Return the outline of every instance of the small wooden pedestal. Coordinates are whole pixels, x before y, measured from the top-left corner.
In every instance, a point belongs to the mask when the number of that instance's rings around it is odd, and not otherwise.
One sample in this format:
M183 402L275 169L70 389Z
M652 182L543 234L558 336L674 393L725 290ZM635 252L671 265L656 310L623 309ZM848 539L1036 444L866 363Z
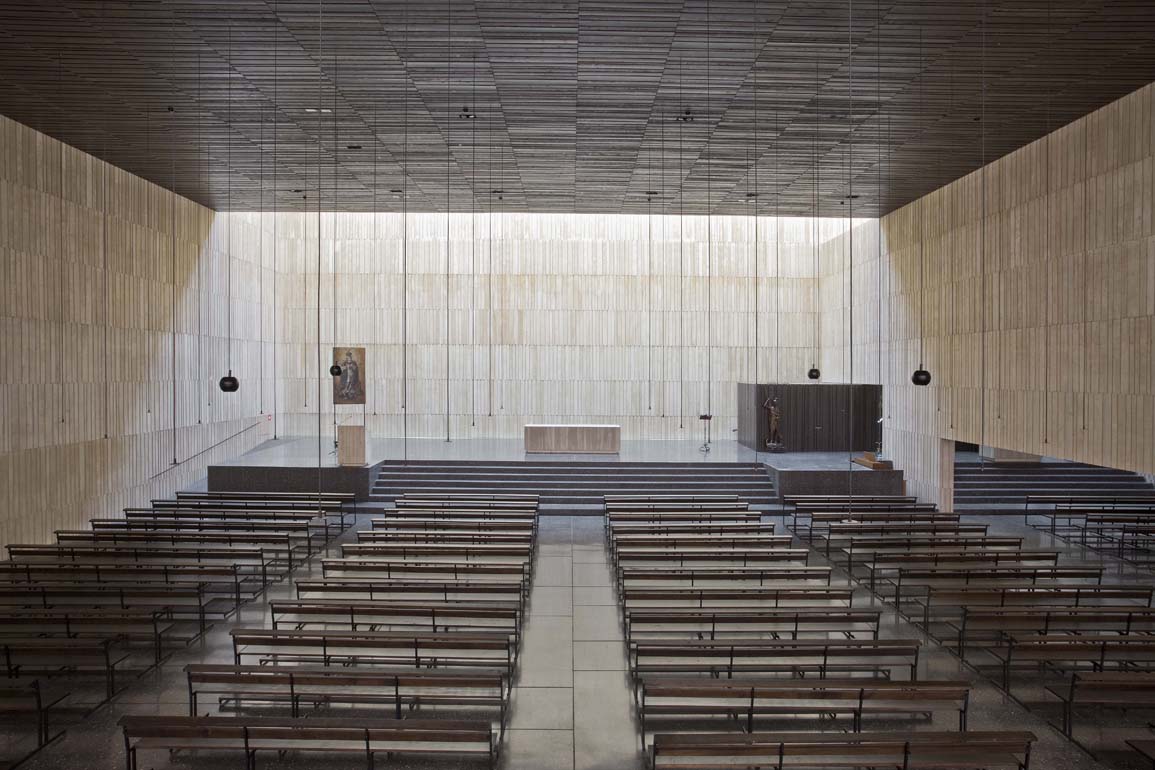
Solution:
M366 464L366 440L365 427L361 425L344 425L337 428L338 453L337 454L338 464L342 466L362 466Z

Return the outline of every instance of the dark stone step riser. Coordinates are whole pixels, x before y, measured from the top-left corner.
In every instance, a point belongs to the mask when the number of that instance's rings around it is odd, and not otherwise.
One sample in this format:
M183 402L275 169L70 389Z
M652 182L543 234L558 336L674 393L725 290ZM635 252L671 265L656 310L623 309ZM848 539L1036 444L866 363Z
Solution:
M442 481L457 480L475 482L496 482L503 483L528 479L546 482L586 482L647 481L654 482L675 481L684 481L688 479L699 478L704 482L760 483L768 480L767 476L716 474L703 475L687 474L481 474L462 473L458 474L406 474L385 473L378 475L378 481L388 481L392 483L412 483L419 484L428 481Z
M580 468L629 469L643 471L657 468L674 469L719 470L749 470L757 466L753 463L722 463L700 462L695 463L673 462L582 462L575 462L559 460L555 462L534 461L530 462L498 461L450 461L414 460L409 462L393 461L385 461L382 465L382 469L415 467L422 468L441 468L451 469L456 472L464 468L503 468L518 469L541 468L555 471L561 469Z

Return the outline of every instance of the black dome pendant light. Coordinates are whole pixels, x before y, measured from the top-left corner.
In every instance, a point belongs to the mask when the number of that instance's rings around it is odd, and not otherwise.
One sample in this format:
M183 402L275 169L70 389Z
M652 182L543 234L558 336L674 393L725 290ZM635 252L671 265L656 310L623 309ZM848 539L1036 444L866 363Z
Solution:
M919 284L919 362L918 367L911 376L911 382L916 386L925 387L929 385L932 379L930 372L924 367L923 354L925 332L924 328L925 316L924 310L925 300L925 234L926 200L924 196L920 208L920 243L919 266L920 279ZM923 61L923 36L920 28L919 39L919 110L921 123L923 104L923 82L924 78Z
M820 90L819 64L816 54L815 65L815 110L812 155L814 179L812 209L814 257L815 263L815 271L814 275L815 285L814 295L815 303L814 311L815 315L815 341L814 354L815 360L807 374L809 380L816 381L820 379L821 373L817 363L817 358L820 354L820 313L818 308L820 279L819 272L819 230L818 207L819 184L818 135L818 123L820 116L819 106Z
M227 326L227 341L228 359L231 365L232 335L231 321L232 317L231 292L231 228L231 221L233 213L231 207L231 111L232 89L231 54L231 18L228 27L228 59L226 67L228 77L227 94L227 128L228 132L226 156L227 170L227 190L226 195L229 220L227 224L226 249L227 283L226 296L228 321ZM239 380L234 376L230 365L227 375L221 378L219 382L219 389L225 393L233 393L239 390Z

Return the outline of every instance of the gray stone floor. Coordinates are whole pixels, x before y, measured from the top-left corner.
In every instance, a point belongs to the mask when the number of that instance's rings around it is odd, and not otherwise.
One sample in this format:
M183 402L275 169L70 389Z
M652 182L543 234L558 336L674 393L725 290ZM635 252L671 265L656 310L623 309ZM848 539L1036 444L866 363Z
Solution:
M599 517L548 516L541 519L539 556L525 632L520 670L514 684L510 721L500 768L599 770L642 768L644 763L627 681L624 646ZM216 625L204 639L176 653L159 668L135 680L112 701L68 729L67 735L22 766L34 770L73 770L123 767L123 749L116 723L121 715L135 713L184 714L187 701L182 667L189 662L231 662L227 629L236 624L261 625L267 623L267 599L244 606L238 619ZM1123 729L1117 712L1081 720L1077 737L1107 761L1103 765L1063 737L1046 721L1057 719L1058 709L1027 709L949 653L931 642L922 658L922 678L962 679L973 683L970 729L1029 729L1039 736L1031 767L1079 770L1108 767L1128 770L1147 766L1121 750L1123 737L1143 736L1144 715L1130 715L1125 723L1141 727ZM182 756L170 763L154 752L140 768L242 766L240 756ZM922 637L885 604L859 587L855 603L884 609L883 635L890 637ZM1016 517L991 517L992 531L1026 535L1032 545L1049 546L1050 538L1025 528ZM361 767L359 760L349 759L325 763L290 757L283 760L261 759L261 767ZM1113 579L1150 581L1152 576L1109 560ZM1042 700L1042 693L1027 682L1015 686L1016 697L1029 704ZM271 589L270 598L289 596L290 586L284 583ZM96 697L97 687L87 696L82 688L73 695L74 704ZM458 766L389 762L386 767ZM1088 556L1071 549L1071 560ZM310 575L311 565L297 575ZM954 729L950 724L927 726Z

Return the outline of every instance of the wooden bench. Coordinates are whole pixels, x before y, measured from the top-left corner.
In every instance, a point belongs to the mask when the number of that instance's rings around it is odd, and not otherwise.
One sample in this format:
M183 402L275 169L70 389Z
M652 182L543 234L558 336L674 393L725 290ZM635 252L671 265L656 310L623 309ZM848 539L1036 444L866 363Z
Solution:
M382 578L376 579L345 579L327 578L294 581L297 598L320 598L327 595L335 595L368 599L388 599L419 602L429 600L468 602L473 601L503 601L523 608L528 591L527 587L520 582L510 581L476 581L472 580L452 581L418 581Z
M4 660L6 676L11 679L27 675L38 676L70 675L95 671L103 675L106 686L106 698L112 698L116 689L116 667L130 657L126 654L113 653L113 647L118 640L111 638L56 638L36 636L20 637L0 636L0 654Z
M1069 608L1128 603L1131 609L1151 606L1153 590L1150 586L1123 585L1081 584L1072 585L1058 584L1045 586L1007 586L937 585L927 586L922 596L910 597L898 609L909 618L921 623L924 630L930 632L932 623L947 623L954 629L961 620L963 607L1016 607L1039 606Z
M638 710L643 737L653 719L691 720L717 730L719 718L749 733L754 732L761 718L850 718L852 732L862 732L864 717L899 718L929 717L933 712L952 711L956 713L960 732L967 730L970 683L951 681L897 681L861 678L841 679L788 679L770 680L763 678L708 679L698 678L656 678L644 680L639 687Z
M1062 731L1068 738L1072 737L1073 712L1076 705L1103 708L1134 709L1155 708L1155 672L1134 672L1074 673L1067 686L1047 686L1047 691L1056 696L1063 703Z
M503 497L483 497L471 496L458 498L444 497L397 498L394 503L396 509L438 509L442 510L465 509L486 509L521 510L537 512L539 503L535 496L531 499L520 500Z
M910 680L917 680L920 644L917 640L903 639L869 640L847 639L681 639L666 641L631 641L628 646L630 671L635 681L651 675L695 674L712 677L748 676L757 674L799 677L814 675L824 679L830 675L860 674L869 677L890 678L892 670L905 669Z
M1076 671L1081 667L1089 668L1094 672L1101 672L1113 665L1133 671L1150 670L1155 666L1155 637L1144 634L1127 635L1088 633L1079 635L1061 634L1044 635L1030 633L1023 635L1007 634L1003 649L994 648L989 652L1001 661L1002 676L1001 683L1004 690L1010 693L1010 678L1012 669L1019 664L1034 666L1042 664L1059 671Z
M607 530L619 524L631 523L638 524L686 523L702 523L707 524L753 522L761 522L762 514L758 511L741 510L735 511L726 510L722 511L648 511L608 512L605 516L605 525Z
M750 767L775 768L818 767L828 770L847 768L933 768L937 770L1029 770L1031 745L1037 738L1030 732L916 732L905 733L856 733L688 734L658 734L654 736L651 763L652 770L691 768L698 770L731 770Z
M609 528L609 539L611 543L621 537L639 535L715 535L774 534L777 526L771 522L744 521L742 522L700 523L680 523L672 522L650 523L618 523Z
M38 748L47 745L53 738L50 732L48 716L49 709L65 697L51 703L45 703L39 680L25 680L13 679L9 681L0 682L0 716L12 717L17 720L33 722L36 735L36 744ZM12 767L19 763L16 758L0 754L0 762L13 762Z
M449 580L456 581L482 578L494 580L506 579L524 584L527 588L533 564L528 560L492 562L468 561L404 561L378 557L374 547L354 544L342 545L343 558L322 560L322 573L325 578L348 575L366 579L377 578L436 580Z
M0 562L0 586L5 582L20 583L55 582L91 582L99 584L159 584L189 587L203 585L208 593L229 593L238 606L244 599L252 599L264 589L259 575L247 574L236 564L206 564L202 563L160 564L85 562L68 561L58 562L31 561L15 562Z
M513 635L493 632L447 633L374 631L305 631L236 628L229 630L232 638L235 664L240 665L248 658L254 658L261 664L287 662L325 665L411 665L417 668L485 668L510 674L516 662L517 648Z
M233 493L228 495L213 493L191 493L177 492L177 499L150 500L150 505L155 509L205 509L234 508L311 511L316 515L328 517L338 517L340 527L344 529L348 524L347 515L357 513L357 502L351 494L340 499L328 498L318 499L317 494L277 493Z
M824 494L791 494L782 496L783 502L788 505L807 504L851 503L858 502L867 503L912 504L919 502L917 497L908 495Z
M62 545L133 545L151 548L158 546L180 546L203 547L223 546L258 547L273 562L284 561L286 571L294 568L300 560L293 557L300 551L309 554L311 541L288 533L210 531L182 532L111 531L97 532L86 530L56 531L57 542Z
M301 629L318 626L324 628L338 627L352 630L427 630L431 632L479 631L508 633L519 641L522 616L519 603L432 601L413 603L378 600L319 599L299 600L274 600L270 602L271 624L275 630L284 626Z
M244 752L247 768L255 768L257 753L302 752L332 754L352 754L364 757L367 769L372 770L376 753L480 757L491 769L496 759L496 746L489 722L446 720L370 720L354 718L196 717L151 716L126 716L121 718L128 770L137 770L138 753L143 750Z
M1042 568L1053 567L1057 564L1059 552L1055 550L994 549L988 551L968 549L921 549L910 551L893 551L884 548L881 552L867 555L852 565L854 579L865 579L870 590L877 592L879 582L894 580L900 569L953 570L965 569L970 570L986 568Z
M651 502L677 503L688 502L729 502L734 503L741 502L741 496L734 494L692 494L688 495L680 494L612 494L603 496L603 503L608 505L622 503Z
M824 531L833 523L854 521L868 523L877 522L906 523L960 523L960 514L935 511L920 512L906 511L850 511L832 512L814 511L796 511L792 513L791 529L800 536L813 538L815 531Z
M1002 586L1051 585L1059 581L1087 580L1099 585L1102 581L1104 569L1101 565L1089 566L1005 566L978 565L966 567L898 567L894 578L885 578L881 581L894 586L893 603L898 606L911 594L925 594L925 589L930 586Z
M768 545L764 547L702 547L693 549L673 547L659 548L618 548L615 554L614 565L627 565L640 562L661 562L683 566L689 564L721 564L726 563L741 565L769 564L783 562L794 562L806 564L809 557L809 548L791 548L774 545Z
M180 626L166 610L123 609L110 607L94 608L29 608L21 607L0 609L0 637L42 637L111 639L125 643L144 642L153 646L155 663L160 664L166 646L181 646L195 639L200 633L181 636Z
M536 535L531 531L488 530L484 529L470 530L453 530L437 528L429 529L393 529L377 526L370 531L362 531L358 533L359 542L420 543L468 544L481 546L500 545L513 545L524 546L532 554L535 550Z
M719 608L626 608L623 613L627 640L657 640L669 638L696 638L700 639L786 637L794 640L804 635L814 636L836 633L852 638L862 634L874 639L878 638L880 611L839 607L791 607L787 608L745 607Z
M466 561L479 561L487 559L512 558L530 560L533 553L532 544L500 544L471 542L467 543L443 543L439 542L419 543L394 543L389 532L362 531L358 532L358 546L363 554L405 560L432 557L449 558Z
M106 544L76 545L36 545L21 544L7 546L11 562L73 562L91 564L170 564L175 566L186 563L227 563L260 576L262 584L267 584L270 577L284 573L261 548L227 547L203 548L199 547L147 545L143 546Z
M681 607L725 607L729 603L736 602L747 607L762 605L773 607L796 605L808 606L829 602L833 606L851 606L854 592L852 588L810 587L795 585L758 587L698 587L672 586L640 588L622 587L619 592L619 599L623 609L644 607L648 604L655 603L662 607L674 609Z
M537 530L537 520L525 518L479 518L446 516L442 517L394 516L371 518L371 527L376 530L403 531L417 530L422 531L471 532L473 531L492 532L513 532L534 534Z
M947 627L957 630L957 652L965 660L967 648L976 646L975 634L983 634L976 644L986 651L1000 647L1008 635L1047 634L1113 633L1122 635L1155 633L1155 608L1126 606L1065 607L963 607L961 620Z
M203 586L178 586L159 584L95 584L82 582L72 583L52 583L43 582L34 584L16 583L0 583L0 607L47 608L62 608L107 607L125 609L162 610L177 618L196 619L202 632L207 628L209 615L224 619L232 614L236 607L231 601L207 596Z
M681 583L691 587L718 585L749 584L755 586L784 587L786 583L794 584L800 581L816 582L827 585L831 584L832 568L825 566L785 566L751 567L736 566L722 567L665 567L643 566L619 566L616 570L617 585L621 591L629 584L658 584Z
M388 670L370 668L287 666L245 666L210 664L192 664L185 667L189 698L189 716L197 716L201 696L216 696L219 708L240 711L247 705L286 705L292 717L301 717L305 712L337 704L360 706L383 706L391 710L394 718L401 719L409 712L447 707L455 711L464 708L497 712L499 729L504 733L507 710L508 679L502 674L489 672Z

